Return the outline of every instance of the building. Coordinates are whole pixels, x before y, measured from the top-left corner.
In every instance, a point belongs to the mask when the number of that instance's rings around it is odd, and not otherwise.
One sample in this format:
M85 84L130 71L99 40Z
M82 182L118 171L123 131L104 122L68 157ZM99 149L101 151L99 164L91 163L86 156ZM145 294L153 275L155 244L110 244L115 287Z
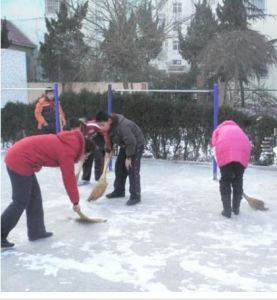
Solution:
M16 26L22 30L30 39L34 44L38 46L39 42L43 41L45 32L46 32L45 17L54 17L59 8L61 0L5 0L1 0L1 19L5 18L10 21Z
M21 51L25 53L26 57L27 78L31 78L32 76L33 69L32 60L36 46L21 30L10 21L6 19L6 26L8 33L8 38L10 42L10 46L9 49L11 49ZM1 18L1 29L3 21Z
M198 0L152 0L154 9L157 13L160 22L165 24L166 30L166 39L163 44L162 50L160 54L152 63L153 66L168 73L175 73L186 72L189 70L189 66L187 62L183 59L179 52L179 48L178 29L181 29L181 32L185 35L188 26L195 11L195 4L199 2ZM208 0L209 3L214 9L219 0Z

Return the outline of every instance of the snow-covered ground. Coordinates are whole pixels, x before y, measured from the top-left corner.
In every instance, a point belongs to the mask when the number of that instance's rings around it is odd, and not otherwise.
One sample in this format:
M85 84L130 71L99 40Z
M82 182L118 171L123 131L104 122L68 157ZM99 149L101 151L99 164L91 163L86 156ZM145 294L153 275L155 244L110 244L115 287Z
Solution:
M2 251L2 291L27 292L71 292L211 292L277 292L277 167L250 167L245 173L245 191L250 195L264 200L271 210L265 212L253 211L244 199L241 208L241 214L229 220L219 215L222 209L218 190L218 183L212 180L211 165L144 159L142 163L142 203L132 207L125 206L126 199L108 199L104 197L91 204L85 201L93 185L80 187L82 210L91 216L107 218L109 222L100 224L81 224L74 220L75 215L63 186L59 169L45 168L37 174L43 195L46 229L55 233L52 238L30 243L27 238L25 214L8 238L16 244L15 249ZM4 165L2 152L2 174L1 185L2 211L11 200L11 188L8 176ZM109 173L109 183L108 192L112 190L114 173Z

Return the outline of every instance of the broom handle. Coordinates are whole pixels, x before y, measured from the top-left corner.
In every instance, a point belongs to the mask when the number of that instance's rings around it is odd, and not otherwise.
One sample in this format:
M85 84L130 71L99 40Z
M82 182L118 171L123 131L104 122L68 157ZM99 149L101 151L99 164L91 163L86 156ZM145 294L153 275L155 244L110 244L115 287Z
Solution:
M104 165L103 172L101 176L101 178L105 177L108 169L109 163L111 158L109 157L107 158L105 157Z

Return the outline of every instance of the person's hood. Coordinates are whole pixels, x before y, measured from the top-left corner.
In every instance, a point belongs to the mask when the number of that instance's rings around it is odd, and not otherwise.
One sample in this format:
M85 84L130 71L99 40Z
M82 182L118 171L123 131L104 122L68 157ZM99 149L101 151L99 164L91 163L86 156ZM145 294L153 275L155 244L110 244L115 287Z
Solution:
M218 126L218 128L228 125L239 126L235 121L231 120L227 120L223 122Z
M67 151L74 157L75 162L79 161L83 154L84 154L85 146L85 142L84 137L80 130L76 129L77 130L65 131L61 132L57 134L57 136L63 144L67 147Z

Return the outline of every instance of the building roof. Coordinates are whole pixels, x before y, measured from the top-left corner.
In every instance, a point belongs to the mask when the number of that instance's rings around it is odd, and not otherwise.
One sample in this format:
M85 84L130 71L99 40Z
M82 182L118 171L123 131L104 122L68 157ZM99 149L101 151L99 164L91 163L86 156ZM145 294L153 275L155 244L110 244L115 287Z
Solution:
M10 21L6 20L6 24L8 32L8 37L11 43L11 45L15 45L30 48L36 48L36 45L22 32ZM2 18L1 20L1 27L4 20Z

